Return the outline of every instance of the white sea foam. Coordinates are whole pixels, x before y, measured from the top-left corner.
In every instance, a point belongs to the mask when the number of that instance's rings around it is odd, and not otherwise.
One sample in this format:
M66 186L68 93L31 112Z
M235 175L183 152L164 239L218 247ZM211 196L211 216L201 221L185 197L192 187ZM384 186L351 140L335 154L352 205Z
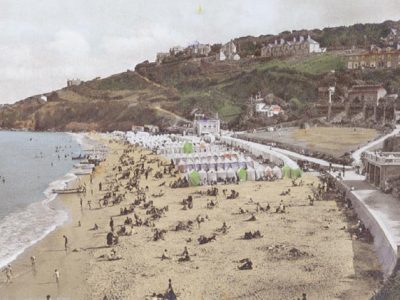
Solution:
M77 178L74 174L70 173L50 183L48 187L44 192L45 197L44 201L32 203L20 211L14 212L6 216L0 223L0 268L14 260L29 247L42 239L48 234L64 223L68 220L68 214L65 210L55 208L51 205L57 195L51 191L54 189L61 189L67 186L69 183Z

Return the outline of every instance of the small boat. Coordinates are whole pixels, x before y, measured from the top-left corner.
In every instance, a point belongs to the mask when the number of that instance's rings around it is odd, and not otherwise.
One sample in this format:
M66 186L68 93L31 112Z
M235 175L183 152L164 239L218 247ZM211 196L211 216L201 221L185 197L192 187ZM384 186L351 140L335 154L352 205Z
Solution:
M77 188L54 189L52 191L53 193L62 194L82 193L86 192L86 188L81 186Z
M73 169L72 172L73 174L78 175L88 175L92 173L92 169Z
M81 169L92 169L96 166L93 164L84 164L78 163L80 164L74 164L74 168Z

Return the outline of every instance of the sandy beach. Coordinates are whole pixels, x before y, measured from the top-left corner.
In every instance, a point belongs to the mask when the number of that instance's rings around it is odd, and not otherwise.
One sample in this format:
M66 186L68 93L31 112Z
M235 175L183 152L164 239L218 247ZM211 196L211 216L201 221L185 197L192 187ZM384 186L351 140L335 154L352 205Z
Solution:
M91 185L89 176L82 177L75 185L86 184L87 192L80 207L80 195L61 195L60 199L70 212L71 221L53 232L23 253L12 265L14 274L13 283L6 285L4 273L0 283L0 299L45 299L48 294L53 299L144 299L155 293L165 293L170 278L178 299L296 299L306 292L308 299L369 299L380 285L380 278L370 274L379 274L379 264L370 244L352 240L346 229L352 225L335 201L317 201L310 207L307 197L318 184L318 177L306 173L302 178L304 185L292 188L291 180L285 179L272 182L245 182L238 185L220 185L218 197L202 195L198 191L206 192L209 187L196 187L173 189L167 186L177 178L166 175L160 179L154 178L155 171L163 169L157 167L157 157L148 151L137 148L128 154L137 164L141 155L147 154L144 167L153 169L147 180L141 175L140 187L148 187L146 202L153 201L155 208L169 207L159 220L154 221L155 227L133 226L131 236L120 236L117 246L107 247L106 240L111 215L117 232L127 216L133 218L133 214L120 216L120 209L128 206L137 199L136 191L126 190L127 179L118 181L120 186L117 194L126 195L121 204L99 207L99 199L105 195L106 182L121 176L122 172L132 166L125 166L118 172L119 160L127 145L104 142L110 147L107 159L94 172ZM253 262L253 270L239 270L240 260L248 258ZM113 248L122 259L110 262L99 257L110 253ZM245 232L260 230L262 238L249 240L243 239ZM238 199L228 200L222 193L222 189L239 191ZM194 221L190 229L174 231L179 221ZM154 228L167 230L164 239L153 241ZM143 221L148 217L142 203L135 208L135 212ZM182 199L193 196L193 209L183 210ZM192 260L185 262L178 261L186 245ZM215 240L199 245L198 238L202 235L209 237L215 234ZM269 202L271 209L267 212L256 212L256 201L264 208ZM287 213L274 213L282 199ZM36 267L32 268L30 258L33 254L37 258ZM198 226L195 220L200 214L206 220ZM56 283L54 272L57 268L60 273L60 283ZM160 260L165 248L171 259ZM228 227L226 234L219 231L224 221ZM65 252L63 235L68 236L68 248ZM207 208L207 203L212 200L218 204L213 208ZM280 197L281 192L291 188L291 194ZM160 190L164 193L162 197L154 197ZM239 215L239 208L249 212ZM99 182L103 183L103 191L99 191ZM248 221L253 213L256 221ZM91 230L96 222L99 230ZM91 201L91 210L87 205Z

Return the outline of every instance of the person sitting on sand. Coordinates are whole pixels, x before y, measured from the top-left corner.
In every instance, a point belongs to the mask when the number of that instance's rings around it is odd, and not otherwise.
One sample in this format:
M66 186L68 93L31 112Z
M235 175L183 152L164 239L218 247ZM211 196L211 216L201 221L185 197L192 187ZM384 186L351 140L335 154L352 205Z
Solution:
M171 259L168 254L167 249L164 249L164 251L161 257L161 260L170 260Z
M176 300L177 298L177 296L176 296L172 286L172 282L170 278L169 281L169 283L168 288L164 296L164 299L169 300Z
M239 262L243 264L239 266L238 269L241 270L251 270L252 268L252 264L253 264L251 260L247 258L245 259L243 259L239 261Z
M253 212L251 216L247 221L256 221L256 218Z
M178 260L180 262L190 261L190 258L187 247L185 245L184 250L181 256Z

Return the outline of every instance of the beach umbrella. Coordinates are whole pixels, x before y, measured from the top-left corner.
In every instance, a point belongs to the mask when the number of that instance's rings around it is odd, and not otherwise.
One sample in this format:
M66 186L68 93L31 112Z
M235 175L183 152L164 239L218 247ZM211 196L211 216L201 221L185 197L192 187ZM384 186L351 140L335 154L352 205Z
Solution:
M287 165L285 164L282 168L282 177L289 178L291 177L291 168Z
M250 167L250 168L247 169L247 180L250 181L255 181L256 179L256 174L255 169Z
M240 168L237 172L238 177L240 181L246 181L247 179L247 170L243 168Z
M199 186L201 183L201 177L199 173L200 172L195 171L191 171L189 174L188 178L190 186Z
M185 142L183 146L183 152L187 154L189 153L193 153L193 144L190 142Z

